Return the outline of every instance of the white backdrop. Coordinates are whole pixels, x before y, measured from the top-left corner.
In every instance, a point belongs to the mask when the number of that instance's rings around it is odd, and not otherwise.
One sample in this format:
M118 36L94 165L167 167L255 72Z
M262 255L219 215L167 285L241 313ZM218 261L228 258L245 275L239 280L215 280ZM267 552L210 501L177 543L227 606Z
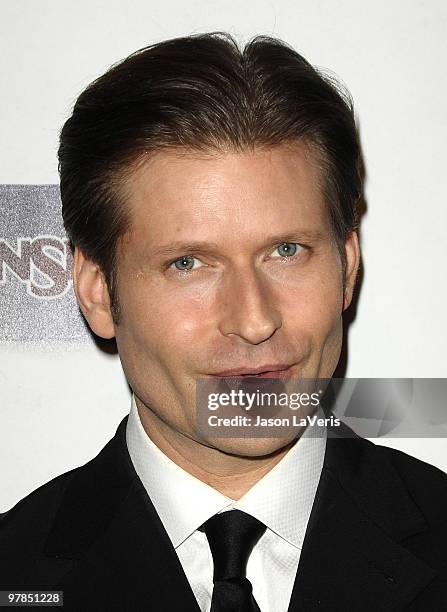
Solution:
M138 48L167 38L212 30L228 30L242 43L259 33L280 37L292 45L315 65L333 71L349 87L356 105L367 172L366 196L368 209L362 224L362 243L365 274L356 319L350 329L348 377L447 377L447 342L444 324L447 287L445 279L447 210L445 203L445 146L447 134L445 99L447 92L446 61L447 4L441 0L378 0L360 3L356 0L247 0L243 2L202 0L124 1L2 0L0 27L0 184L54 184L58 182L56 155L59 130L79 92L112 64ZM0 459L1 471L0 511L7 509L27 493L51 478L92 458L113 434L120 419L129 411L129 394L117 357L103 354L92 341L34 344L5 341L0 344ZM383 440L379 442L397 447L447 470L447 440ZM18 321L3 321L3 325L18 325Z

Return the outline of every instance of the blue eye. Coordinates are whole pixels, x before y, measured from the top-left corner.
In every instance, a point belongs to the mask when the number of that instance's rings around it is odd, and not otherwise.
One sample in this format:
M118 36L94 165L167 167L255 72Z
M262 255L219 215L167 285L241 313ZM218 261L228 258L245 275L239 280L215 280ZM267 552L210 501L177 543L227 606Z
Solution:
M194 260L196 259L192 256L183 256L177 260L173 262L173 263L178 270L182 271L189 270L193 269L194 265Z
M277 249L278 253L283 257L290 257L296 254L299 245L295 243L284 243L277 247Z

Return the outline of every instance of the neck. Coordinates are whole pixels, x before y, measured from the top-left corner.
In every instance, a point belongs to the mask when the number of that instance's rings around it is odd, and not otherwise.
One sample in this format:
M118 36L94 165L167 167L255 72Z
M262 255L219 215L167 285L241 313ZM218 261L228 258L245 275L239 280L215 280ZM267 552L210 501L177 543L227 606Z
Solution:
M149 409L135 396L140 420L147 435L152 441L163 453L180 467L192 475L231 499L237 500L241 497L279 462L293 445L295 441L289 442L283 447L270 454L261 456L242 456L225 452L212 446L197 441L180 432L176 431L159 418L153 411Z

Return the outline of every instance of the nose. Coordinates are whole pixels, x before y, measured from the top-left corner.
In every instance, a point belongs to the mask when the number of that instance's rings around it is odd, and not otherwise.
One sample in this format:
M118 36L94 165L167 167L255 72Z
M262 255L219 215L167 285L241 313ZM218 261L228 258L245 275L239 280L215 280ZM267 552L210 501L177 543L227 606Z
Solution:
M256 345L268 340L282 324L282 320L279 310L275 307L273 294L267 280L262 278L256 270L252 268L242 270L232 271L222 289L222 295L220 311L221 315L219 328L221 333L226 336L237 336L245 342Z

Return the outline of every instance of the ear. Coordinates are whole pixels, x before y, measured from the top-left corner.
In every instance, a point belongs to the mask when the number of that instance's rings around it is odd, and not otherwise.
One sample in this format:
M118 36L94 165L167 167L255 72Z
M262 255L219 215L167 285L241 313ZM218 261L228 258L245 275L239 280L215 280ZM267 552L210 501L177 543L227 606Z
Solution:
M115 330L111 311L109 294L106 282L103 274L97 264L86 258L80 249L76 246L75 251L73 265L73 284L75 293L81 310L93 332L97 335L103 338L109 339L115 337Z
M343 310L347 309L351 303L356 282L360 263L360 249L357 231L351 231L348 235L345 242L346 267L345 274L345 286L343 298Z

